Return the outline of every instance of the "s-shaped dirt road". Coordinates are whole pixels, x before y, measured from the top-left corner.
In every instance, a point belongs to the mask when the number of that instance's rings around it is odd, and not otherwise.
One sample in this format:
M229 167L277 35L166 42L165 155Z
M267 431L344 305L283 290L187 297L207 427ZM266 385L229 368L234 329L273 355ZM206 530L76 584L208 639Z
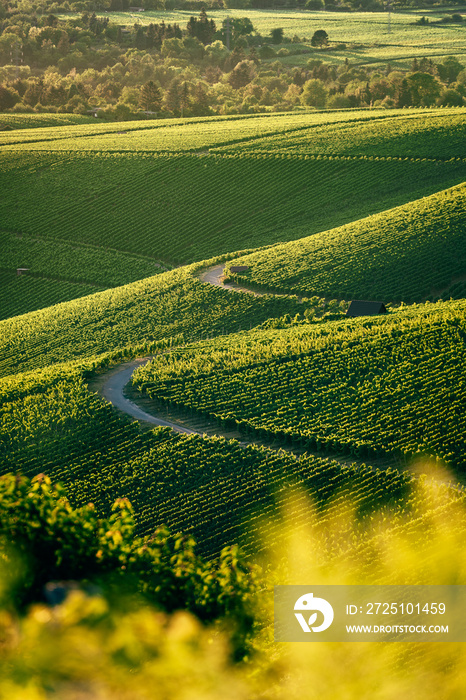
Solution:
M130 380L134 370L150 361L151 357L137 359L117 366L102 377L103 381L92 382L96 391L116 408L142 422L164 427L169 427L178 432L188 434L202 434L197 431L172 421L162 419L143 410L124 395L124 389ZM200 282L224 288L231 291L250 294L261 297L261 293L231 284L223 284L222 280L225 264L220 264L206 270L199 275Z
M179 422L165 419L144 410L124 395L124 390L130 380L134 370L150 361L151 357L136 359L117 366L90 382L89 388L97 393L111 403L117 409L143 423L161 427L167 427L179 433L203 435L210 434L222 435L228 438L234 437L242 447L253 446L262 446L274 451L282 450L298 458L307 450L286 446L275 446L259 439L243 440L242 436L230 434L226 435L222 430L210 427L206 430L189 428L189 419L183 420L184 425ZM257 296L262 296L262 294L242 287L223 283L224 263L206 270L199 275L201 282L228 289L234 292L248 293ZM355 457L346 458L336 452L335 455L315 453L319 457L324 456L346 466L357 465L361 466L366 463ZM387 459L376 466L383 471L388 468L401 468L392 460Z

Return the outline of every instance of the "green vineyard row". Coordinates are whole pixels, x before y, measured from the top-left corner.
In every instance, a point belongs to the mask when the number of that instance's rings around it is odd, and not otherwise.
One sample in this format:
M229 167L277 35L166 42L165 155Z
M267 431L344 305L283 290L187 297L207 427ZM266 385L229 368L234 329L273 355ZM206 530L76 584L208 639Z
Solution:
M51 364L96 355L128 346L140 346L140 353L153 342L182 335L187 340L211 337L257 326L272 317L294 314L303 306L298 307L296 298L275 297L271 296L255 298L251 295L242 295L201 283L195 275L207 264L215 264L217 258L200 265L181 268L123 286L111 289L52 307L0 322L0 376L45 367Z
M69 281L27 276L18 277L17 273L10 270L0 270L0 320L16 316L52 306L56 304L77 299L104 289L104 286L100 287L96 285L70 282Z
M23 143L35 148L52 148L69 150L79 147L100 150L104 148L116 149L127 148L134 149L147 143L149 150L160 151L182 151L205 147L212 147L260 137L267 133L272 136L284 130L306 129L310 125L380 119L385 119L389 116L386 110L351 110L345 111L314 113L291 113L264 115L218 116L193 119L167 119L144 121L132 121L121 123L107 123L93 120L92 124L70 126L61 124L51 128L42 128L38 133L14 133L6 131L0 134L0 144L5 146ZM417 109L409 112L410 117L414 114L425 115L425 110ZM436 111L444 116L454 114L454 110ZM64 139L65 143L57 143Z
M284 330L262 330L210 341L158 357L134 373L133 380L136 386L158 400L192 409L216 418L224 425L234 425L244 432L301 445L308 449L346 452L363 458L391 456L408 460L426 455L443 460L460 472L465 462L464 438L466 421L463 408L466 402L466 384L464 375L466 327L466 301L412 307L375 319L369 318L304 325Z
M155 527L165 523L172 531L181 531L194 535L203 553L212 556L224 547L240 540L250 552L255 546L255 524L259 513L276 513L289 486L305 489L320 506L343 499L351 492L354 503L362 516L383 505L405 508L411 476L391 470L383 472L366 467L345 467L328 459L306 456L298 460L284 452L274 452L257 447L241 448L237 442L223 439L176 435L164 428L140 434L137 424L118 417L107 403L87 391L81 380L82 368L64 366L54 371L49 370L0 381L1 410L0 449L2 473L17 469L30 477L43 470L53 479L63 482L74 506L93 502L99 513L106 513L116 498L128 497L134 506L139 534L150 534Z
M466 162L456 161L433 164L427 161L313 160L251 157L239 158L217 155L205 156L60 152L42 153L23 151L2 153L0 217L3 229L42 238L50 238L120 250L175 263L206 259L211 256L301 238L417 198L466 179Z
M237 148L244 152L267 153L271 150L276 153L297 154L353 155L366 156L404 157L448 159L466 156L464 133L465 110L460 108L444 113L440 110L429 110L423 113L408 114L402 111L395 114L391 112L383 118L369 121L347 122L320 125L316 124L309 128L274 136L272 141L267 137L239 144ZM218 150L229 151L230 147L226 146Z
M58 240L34 238L23 234L12 234L0 231L1 264L0 279L0 298L4 299L0 306L0 317L6 318L49 306L103 290L107 288L125 284L160 273L166 268L154 260L103 248L73 244ZM21 275L16 272L22 269Z
M10 127L15 130L20 129L31 129L53 127L58 127L72 125L85 125L93 123L93 117L83 115L71 114L46 113L42 114L20 114L4 113L0 115L0 125ZM1 134L2 137L7 134Z
M254 253L238 260L233 264L249 266L248 272L229 274L234 281L298 294L345 298L370 299L394 302L418 302L426 298L461 298L465 296L466 284L464 263L466 258L466 228L464 224L464 212L466 204L466 184L456 187L329 231Z

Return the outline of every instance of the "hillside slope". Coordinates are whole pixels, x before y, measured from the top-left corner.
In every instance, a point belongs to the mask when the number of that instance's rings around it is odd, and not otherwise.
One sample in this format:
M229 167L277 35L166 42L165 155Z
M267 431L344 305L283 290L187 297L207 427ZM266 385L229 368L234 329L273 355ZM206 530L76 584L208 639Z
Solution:
M443 459L464 476L466 454L464 449L466 389L464 380L466 325L466 304L465 300L416 306L390 313L386 316L295 325L283 330L257 330L214 340L161 355L134 373L133 382L142 390L159 400L190 408L265 437L287 439L308 448L338 450L361 456L394 455L410 459L422 454Z
M382 300L386 302L418 302L428 298L464 298L466 290L466 227L464 216L466 205L466 183L456 187L341 227L255 253L236 260L233 264L249 266L249 271L229 275L237 282L299 294L343 298Z

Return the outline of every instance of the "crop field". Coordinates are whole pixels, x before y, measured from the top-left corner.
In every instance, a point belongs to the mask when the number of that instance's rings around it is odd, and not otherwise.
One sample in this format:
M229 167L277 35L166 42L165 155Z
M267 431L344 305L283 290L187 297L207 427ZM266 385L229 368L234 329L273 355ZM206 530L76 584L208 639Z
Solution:
M143 353L155 342L181 336L187 340L210 337L253 327L272 317L299 311L296 298L264 297L256 299L250 295L239 295L201 283L193 273L205 266L198 265L167 272L127 285L108 290L22 316L0 321L0 376L41 368L54 363L89 357L129 346L140 346Z
M372 508L380 503L400 500L411 477L392 471L387 479L378 471L345 469L325 458L304 458L298 461L289 456L255 448L243 450L235 443L229 443L223 439L175 436L165 429L140 434L135 424L117 418L108 405L104 405L98 397L87 392L71 369L63 369L59 376L37 383L24 404L24 391L14 393L21 398L13 399L13 386L2 390L2 470L20 469L25 474L34 475L41 464L52 477L65 483L73 501L79 503L93 501L103 512L118 497L129 497L136 509L139 532L149 534L155 522L164 522L172 528L194 534L206 554L215 554L240 535L244 514L254 505L273 511L275 493L290 477L298 485L307 485L321 502L326 501L342 487L356 482L358 486L354 494L362 511ZM57 404L63 408L57 416ZM251 530L249 545L254 541Z
M288 156L324 155L330 156L384 157L395 160L399 158L418 159L427 158L432 161L466 158L466 149L464 139L465 114L463 109L451 109L446 115L439 110L423 110L411 115L411 111L397 110L394 115L390 112L385 114L375 113L372 119L354 120L342 118L345 113L331 125L331 138L329 138L329 123L320 125L317 120L307 128L292 129L284 127L283 133L274 135L272 152ZM265 137L243 142L232 148L227 145L215 151L270 154L270 138Z
M36 268L25 263L27 238L47 242L58 241L55 276L61 281L98 284L99 288L124 283L156 272L155 264L177 264L203 260L214 256L303 238L451 187L466 179L463 127L464 110L372 111L274 115L257 117L174 121L168 126L166 122L125 124L124 134L116 124L48 128L4 133L0 177L2 192L0 215L3 231L22 236L21 249L10 266L1 263L2 268L30 267L40 275L44 267L38 258ZM69 258L58 252L62 244L85 246L70 268ZM390 134L394 144L392 157L386 144ZM113 258L117 252L130 254L129 258ZM105 270L110 266L119 271L109 276ZM428 135L423 141L422 124ZM139 263L134 256L146 258ZM60 301L71 298L66 293Z
M80 298L104 290L104 286L62 281L45 277L28 276L24 275L18 277L17 273L10 270L1 270L0 275L0 320L8 318L51 306L62 302Z
M239 540L250 553L257 549L256 522L278 513L286 496L286 484L306 489L320 507L331 502L335 506L350 494L361 515L367 518L382 506L390 506L401 512L409 510L408 489L414 478L410 475L392 470L384 472L366 467L345 467L329 458L306 455L298 459L288 454L255 447L241 448L237 442L222 439L178 436L163 428L141 434L136 424L120 418L94 394L88 393L81 377L89 373L92 364L85 361L0 380L1 410L0 450L3 473L13 469L32 476L40 469L65 484L72 502L77 504L91 501L104 513L117 497L129 497L135 508L138 532L150 534L155 523L165 523L172 529L194 535L203 553L210 556L218 553L222 547ZM272 529L268 534L269 539L280 535ZM249 514L248 526L244 529L244 517ZM448 498L460 497L452 491Z
M0 128L8 126L15 130L21 129L53 127L87 124L91 124L94 118L85 115L69 114L7 114L5 113L0 115Z
M252 283L264 288L277 289L290 293L342 298L418 302L428 298L464 298L466 290L464 261L466 256L466 229L464 223L465 199L465 185L456 187L348 225L290 243L280 245L239 259L234 263L249 267L243 274L233 273L228 276L240 283Z
M162 523L195 536L206 556L216 555L224 546L239 542L253 558L259 551L255 532L266 517L272 543L279 537L278 515L292 486L306 490L321 508L334 502L333 517L351 495L360 517L377 520L380 509L390 508L394 526L403 527L410 512L411 465L425 459L438 474L446 464L456 480L464 480L464 340L466 336L464 289L464 184L466 177L463 109L434 109L294 114L107 124L73 124L19 129L1 134L0 269L0 456L3 473L17 469L30 476L43 472L64 483L74 506L92 502L104 514L116 498L128 497L134 505L138 533L149 534ZM144 397L240 431L242 441L196 435L177 435L166 429L143 429L88 388L88 382L104 381L109 368L128 359L156 356L133 376ZM279 292L255 296L201 282L201 272L234 260L250 265L241 282ZM390 306L387 316L350 320L341 312L355 295L381 299ZM445 503L463 499L462 491L445 486ZM396 307L394 303L420 301L430 296L433 303Z
M448 9L428 8L411 12L391 12L389 32L388 14L380 12L354 13L313 11L233 9L226 10L209 10L208 15L219 27L227 16L233 18L246 16L251 20L256 31L267 37L274 28L283 28L286 37L298 36L305 43L309 43L314 31L324 28L332 45L326 50L313 49L313 55L325 57L325 61L344 62L346 58L353 63L369 63L381 61L392 61L404 66L413 57L454 55L458 57L466 55L466 40L463 27L457 24L433 24L437 20L452 13ZM104 16L119 25L133 26L136 22L142 25L153 23L177 23L184 27L194 11L147 11L142 13L124 13L106 12ZM422 15L430 19L430 25L415 25ZM337 44L347 44L343 48Z
M1 264L0 301L0 320L17 315L80 297L156 274L166 269L160 263L147 258L89 246L74 245L58 240L39 239L0 231ZM21 269L25 270L20 275L16 272Z
M343 450L359 456L376 456L385 454L438 456L457 469L465 465L464 438L466 427L462 407L466 401L464 378L466 325L465 320L466 303L462 301L414 307L374 320L365 319L301 326L285 331L256 331L176 351L159 357L133 374L133 382L156 399L195 409L224 422L232 422L245 431L251 429L263 436L287 438L310 449Z

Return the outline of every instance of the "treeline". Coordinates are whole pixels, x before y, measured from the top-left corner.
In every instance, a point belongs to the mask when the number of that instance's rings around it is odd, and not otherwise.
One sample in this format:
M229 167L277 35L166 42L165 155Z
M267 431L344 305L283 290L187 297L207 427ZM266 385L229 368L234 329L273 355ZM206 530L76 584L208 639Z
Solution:
M316 28L312 37L284 37L281 28L274 29L269 37L259 35L247 17L233 19L218 28L203 9L198 17L192 16L185 27L163 22L143 26L137 23L130 29L113 24L108 18L84 12L79 18L60 20L53 14L41 16L13 13L3 19L0 47L0 112L57 112L94 115L106 119L122 119L286 111L303 108L403 107L441 105L458 106L463 104L466 93L466 67L452 56L436 64L427 58L413 60L409 71L395 70L390 66L362 67L347 62L340 66L324 62L325 48L332 43L325 30ZM304 67L285 66L281 58L302 52L314 53Z

